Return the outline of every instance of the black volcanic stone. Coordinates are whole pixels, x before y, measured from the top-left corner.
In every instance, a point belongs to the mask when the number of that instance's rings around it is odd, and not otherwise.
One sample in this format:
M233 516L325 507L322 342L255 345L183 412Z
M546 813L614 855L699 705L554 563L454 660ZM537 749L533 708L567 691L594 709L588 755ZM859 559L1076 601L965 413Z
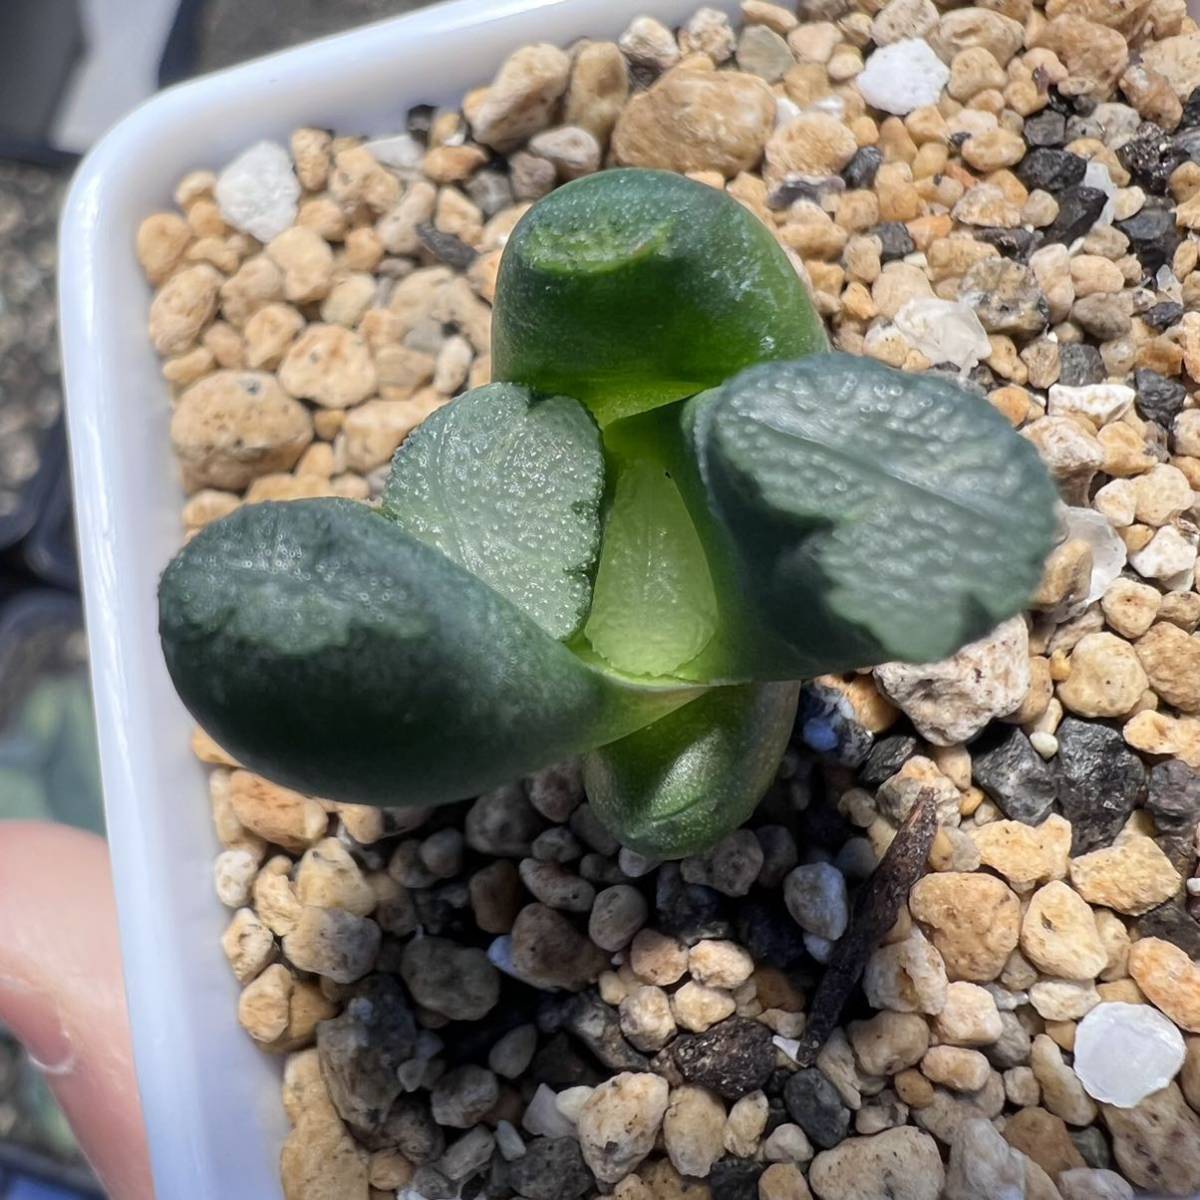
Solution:
M1136 392L1136 407L1141 416L1169 429L1175 418L1183 408L1187 395L1187 388L1180 382L1147 368L1138 368L1134 373L1134 385Z
M1018 177L1028 190L1040 189L1056 194L1079 183L1083 179L1087 164L1084 158L1064 149L1038 147L1027 153L1015 170Z
M867 189L872 187L877 173L883 161L883 154L877 147L867 146L858 150L842 172L842 177L850 189Z
M1003 256L1024 262L1041 245L1042 237L1039 231L1020 228L983 227L975 230L975 240L987 243L996 247Z
M802 932L782 906L746 899L738 904L736 916L737 938L755 960L786 970L805 956Z
M403 986L392 977L380 974L369 977L359 986L358 993L337 1017L318 1023L316 1034L317 1048L322 1074L335 1107L352 1130L360 1137L370 1137L379 1133L401 1091L397 1070L414 1055L418 1029Z
M1181 239L1172 210L1166 207L1147 203L1138 213L1123 221L1116 222L1116 227L1129 238L1133 250L1147 275L1154 275L1161 266L1171 262Z
M594 1178L584 1162L579 1142L573 1137L551 1138L537 1137L527 1142L526 1153L509 1164L509 1183L518 1195L529 1200L578 1200L594 1188Z
M1079 185L1062 192L1058 197L1059 213L1052 225L1043 231L1043 245L1059 242L1069 244L1090 231L1108 200L1105 193L1093 187Z
M1196 87L1190 94L1184 103L1182 117L1178 128L1182 130L1191 128L1200 125L1200 87Z
M1036 751L1023 731L1016 727L1001 728L987 734L973 746L973 773L975 781L1009 818L1035 825L1044 820L1052 808L1057 792L1057 782L1052 770Z
M590 990L574 997L566 1016L565 1028L579 1040L602 1065L613 1071L646 1071L649 1060L627 1041L622 1033L617 1009L604 1003L596 992Z
M1151 770L1145 807L1154 818L1156 827L1160 833L1182 833L1191 835L1200 821L1200 775L1181 760L1174 759L1159 764Z
M577 1086L596 1086L606 1078L594 1064L579 1054L565 1033L560 1032L548 1040L535 1054L529 1070L529 1078L535 1084L544 1084L556 1090Z
M774 1068L776 1051L771 1028L759 1022L739 1017L732 1017L719 1023L703 1033L679 1035L665 1051L674 1067L686 1082L709 1088L728 1100L734 1101L764 1086Z
M1183 306L1175 302L1164 302L1153 305L1142 314L1142 320L1148 325L1160 332L1174 325L1180 321L1184 312Z
M1173 899L1141 916L1136 920L1135 929L1139 938L1156 937L1173 943L1194 959L1200 958L1200 925L1188 912L1181 901Z
M1078 343L1069 343L1060 346L1060 376L1058 382L1066 386L1082 386L1104 382L1108 376L1100 352L1095 346Z
M901 259L915 250L915 244L905 225L899 222L885 222L875 227L872 232L881 240L881 261L886 263Z
M1034 148L1062 146L1066 140L1066 120L1063 114L1049 107L1026 119L1023 128L1023 134L1027 144Z
M784 1088L784 1100L793 1119L804 1131L815 1145L823 1149L829 1149L841 1143L849 1133L850 1111L842 1101L836 1089L818 1068L812 1067L795 1072Z
M437 110L435 106L427 104L419 104L409 108L406 119L406 127L410 135L423 144L427 144Z
M656 886L656 926L659 931L679 938L690 946L703 939L728 937L731 923L722 915L722 897L717 891L704 885L687 883L683 879L677 863L666 863L659 869Z
M706 1181L713 1200L759 1200L759 1179L769 1164L731 1158L715 1162Z
M1112 842L1146 792L1146 770L1138 756L1131 752L1118 731L1105 725L1067 716L1056 730L1060 749L1054 761L1058 771L1058 798L1064 814L1071 821L1073 830L1072 855L1079 855Z
M1186 151L1177 145L1174 138L1158 126L1144 121L1133 137L1119 147L1117 151L1118 160L1132 175L1135 184L1152 193L1162 195L1166 190L1170 175L1187 156Z
M914 737L906 735L892 735L876 742L858 773L859 781L869 787L878 787L899 770L917 752L917 741Z
M1159 834L1153 840L1183 878L1190 878L1197 860L1193 835L1179 833Z

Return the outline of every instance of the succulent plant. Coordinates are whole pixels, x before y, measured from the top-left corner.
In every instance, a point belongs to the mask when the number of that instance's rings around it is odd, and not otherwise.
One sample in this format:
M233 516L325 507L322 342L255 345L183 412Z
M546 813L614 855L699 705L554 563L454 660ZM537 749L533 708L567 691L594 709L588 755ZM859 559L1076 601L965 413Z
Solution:
M1026 606L1053 540L1055 491L1035 452L982 397L941 374L908 375L867 359L832 352L795 267L760 220L724 193L662 171L616 170L587 177L549 194L515 228L501 261L493 319L493 383L462 394L429 417L398 449L380 508L334 498L247 506L200 532L167 568L160 587L160 626L167 664L181 698L204 727L244 764L283 784L335 800L386 806L460 800L569 756L583 755L585 785L595 811L629 847L664 859L702 850L746 819L770 783L793 729L800 679L897 660L926 661L946 656Z

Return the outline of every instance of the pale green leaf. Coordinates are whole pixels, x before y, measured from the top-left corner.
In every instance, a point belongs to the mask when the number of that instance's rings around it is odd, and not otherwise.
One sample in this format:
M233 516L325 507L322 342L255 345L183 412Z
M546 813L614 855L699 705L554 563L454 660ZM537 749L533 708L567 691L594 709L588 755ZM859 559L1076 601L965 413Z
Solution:
M384 498L383 513L413 536L434 547L521 608L555 639L565 640L577 631L588 611L600 536L599 511L605 472L598 428L583 406L568 397L538 397L515 385L491 384L463 394L428 417L397 450Z

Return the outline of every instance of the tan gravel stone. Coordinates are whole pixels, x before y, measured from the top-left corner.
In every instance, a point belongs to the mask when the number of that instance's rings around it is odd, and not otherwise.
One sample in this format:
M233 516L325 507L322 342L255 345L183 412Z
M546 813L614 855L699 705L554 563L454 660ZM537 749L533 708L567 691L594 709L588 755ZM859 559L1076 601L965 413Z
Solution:
M1200 1187L1200 1118L1186 1104L1178 1086L1173 1083L1149 1096L1133 1109L1121 1109L1108 1105L1101 1106L1105 1121L1112 1136L1115 1157L1123 1175L1137 1187L1178 1196L1193 1195Z
M1029 892L1041 884L1066 877L1072 835L1070 823L1056 813L1035 827L1019 821L1004 820L991 822L970 832L984 865L1002 875L1014 890L1020 894Z
M944 959L948 976L952 979L987 981L998 977L1019 939L1020 907L1016 895L1001 881L985 874L942 873L923 877L913 888L909 897L909 907L914 919L931 928L933 943Z
M1139 915L1171 898L1182 887L1182 880L1168 858L1151 838L1137 835L1123 838L1112 846L1100 849L1072 860L1070 866L1071 884L1088 903L1107 907L1128 915Z
M825 113L815 111L802 114L775 132L766 144L766 177L769 183L779 182L790 173L821 176L836 174L844 168L858 148L854 137L842 122Z
M1077 644L1070 658L1070 675L1058 686L1057 695L1070 711L1086 717L1118 717L1127 714L1133 709L1148 685L1147 675L1132 646L1112 634L1094 633L1086 636Z
M680 69L669 73L651 89L634 97L621 113L613 133L613 151L619 163L679 171L716 170L729 178L759 162L771 132L776 103L768 87L758 77L739 72L706 72ZM834 122L845 136L850 137L840 122Z
M1030 960L1048 974L1068 979L1092 980L1104 969L1108 957L1100 937L1092 911L1086 902L1063 881L1047 883L1032 896L1022 922L1021 949Z
M1200 639L1168 622L1159 622L1140 638L1135 647L1139 659L1154 690L1164 701L1183 712L1190 714L1200 713Z
M1159 938L1150 937L1139 940L1131 946L1128 957L1129 973L1147 998L1182 1028L1192 1033L1200 1033L1200 967L1180 948Z

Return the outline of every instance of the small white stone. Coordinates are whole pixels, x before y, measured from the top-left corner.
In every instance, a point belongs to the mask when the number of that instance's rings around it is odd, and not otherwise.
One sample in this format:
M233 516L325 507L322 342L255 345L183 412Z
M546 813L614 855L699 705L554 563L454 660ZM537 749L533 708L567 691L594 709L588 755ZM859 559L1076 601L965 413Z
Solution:
M1197 556L1197 538L1193 533L1186 534L1173 524L1159 529L1144 547L1129 556L1129 564L1143 577L1163 580L1170 583L1178 577L1187 575L1194 568Z
M1049 388L1047 411L1052 415L1064 415L1081 414L1103 425L1122 417L1133 406L1135 390L1125 384L1105 383L1071 386L1055 383Z
M232 908L246 907L250 902L253 884L258 871L258 859L250 851L243 849L228 849L218 854L214 862L214 877L215 889L222 904Z
M301 187L293 169L291 156L283 146L269 141L262 141L251 147L228 165L218 178L215 194L221 215L228 224L264 243L272 241L296 222Z
M1038 730L1029 735L1031 745L1043 759L1048 760L1052 758L1057 754L1059 747L1058 739L1052 734Z
M894 324L908 339L914 347L934 363L951 362L967 372L992 353L987 334L975 310L962 303L929 297L915 297L905 303L895 315Z
M575 1126L558 1108L556 1094L546 1084L540 1084L526 1108L521 1122L527 1131L535 1136L556 1137L575 1137Z
M889 113L905 115L919 108L935 104L950 77L950 70L923 39L906 39L878 49L868 60L865 68L854 81L863 97L868 103Z
M396 170L406 172L419 170L425 155L425 148L409 133L402 133L396 135L367 142L363 147L382 165Z
M1087 542L1092 552L1092 568L1088 593L1068 618L1100 599L1110 585L1122 572L1128 559L1128 551L1124 543L1104 514L1087 508L1067 507L1063 512L1062 519L1068 539Z
M1106 1002L1095 1006L1077 1026L1074 1050L1074 1069L1088 1094L1098 1101L1122 1108L1133 1108L1149 1095L1165 1087L1181 1069L1186 1055L1185 1042L1178 1028L1165 1016L1148 1004Z
M775 128L779 129L789 124L799 116L803 110L796 103L785 96L776 96L776 103Z
M1118 189L1111 177L1107 165L1093 159L1088 162L1081 185L1098 189L1106 195L1106 202L1095 222L1097 226L1110 225L1115 214L1115 199Z

